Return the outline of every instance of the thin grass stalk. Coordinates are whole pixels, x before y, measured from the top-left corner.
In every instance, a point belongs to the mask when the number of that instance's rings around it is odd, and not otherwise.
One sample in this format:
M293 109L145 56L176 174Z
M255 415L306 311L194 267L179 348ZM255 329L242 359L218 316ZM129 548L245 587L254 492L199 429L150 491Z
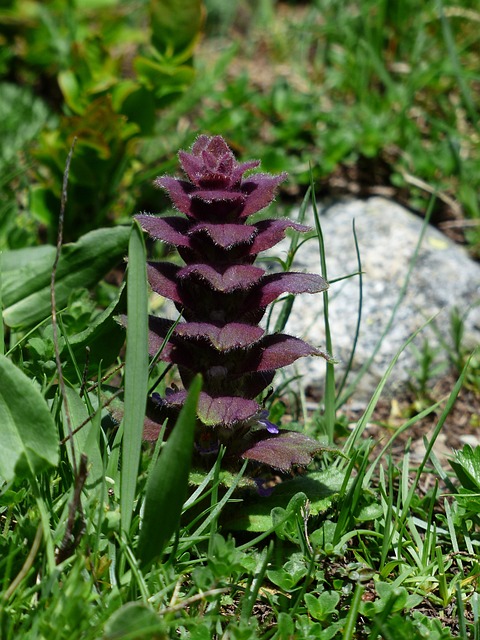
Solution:
M463 564L461 559L460 550L456 533L456 529L453 520L451 507L448 500L444 499L444 506L445 516L447 523L448 531L452 546L453 551L455 555L458 567L463 573Z
M273 549L274 544L272 539L267 549L264 549L262 553L259 561L257 570L248 589L246 591L246 596L243 601L242 608L240 616L240 620L245 623L249 623L255 603L264 578Z
M118 428L112 445L109 451L107 468L106 475L107 473L107 478L113 480L113 488L116 498L120 500L121 482L120 461L120 455L122 446L123 434L124 430L122 421Z
M208 528L213 520L217 519L221 511L230 498L244 474L249 461L246 459L239 472L235 477L222 499L217 503L214 509L206 519L188 539L183 541L186 545L180 545L180 553L183 553L194 545L193 544L192 539L200 538L200 536L206 528Z
M307 573L303 579L302 585L300 590L296 598L293 606L289 610L289 615L293 617L296 613L299 607L303 601L305 594L311 583L311 581L314 571L316 563L315 554L310 554L310 558L309 565Z
M289 294L286 297L276 321L274 328L274 333L280 332L284 330L291 313L295 299L295 295ZM291 269L295 255L298 249L306 240L299 242L300 238L299 232L293 232L289 250L287 255L287 259L283 265L285 273ZM305 195L300 208L298 218L298 222L302 224L304 222L308 203L310 199L310 194L311 188L309 187ZM270 310L267 325L267 332L269 324L271 313L273 310L273 306Z
M352 348L346 367L345 372L337 391L337 409L339 408L338 399L339 399L344 388L349 374L351 370L357 346L360 331L363 305L363 276L361 259L355 225L355 220L352 221L352 229L356 253L359 279L359 298L357 320Z
M393 486L393 470L394 472L393 462L390 455L388 458L388 492L386 489L384 482L384 474L383 467L380 468L380 478L381 484L384 488L385 497L384 499L386 504L387 510L384 516L385 517L384 534L382 544L379 568L380 572L383 570L388 555L391 551L394 529L392 526L393 510L393 499L394 495Z
M335 374L333 362L326 361L326 377L325 382L324 405L325 433L327 440L327 444L333 444L336 415L335 404ZM313 174L310 170L310 181L313 211L318 240L322 276L328 283L328 277L324 241L316 200L315 192L313 182ZM333 354L331 333L330 329L328 305L329 301L328 290L323 292L324 312L324 321L326 341L326 350L328 354Z
M144 603L148 605L149 591L146 582L136 557L127 540L124 536L117 538L120 546L123 552L123 557L125 557L129 564L131 569L131 574L138 586L138 590ZM132 581L129 586L131 590L133 586ZM125 571L122 575L125 576Z
M202 482L187 500L184 505L184 512L195 505L199 501L203 499L203 495L206 488L215 475L215 465L208 473L205 477ZM225 449L220 449L219 455L223 455ZM212 489L210 489L208 493L211 493Z
M405 297L411 277L419 255L420 249L432 214L435 198L433 195L429 202L419 237L403 283L396 301L386 325L370 356L362 366L356 375L352 383L350 383L342 396L337 399L337 406L342 406L351 396L354 392L359 381L371 365L374 359L381 347L386 336L389 332L392 326L399 308Z
M225 447L221 447L221 450L217 459L217 463L214 467L214 471L212 491L210 496L211 504L211 510L214 511L216 506L218 503L220 480L220 466L219 462L223 456L225 451ZM216 518L211 519L208 549L208 555L209 557L213 555L213 549L214 537L218 529L218 521L219 511Z
M338 544L338 540L342 534L349 526L354 514L356 513L356 509L363 487L364 474L368 463L368 456L364 455L357 473L347 494L345 496L345 491L347 486L346 482L350 480L358 455L354 455L351 460L346 473L345 478L340 494L340 498L342 502L342 506L338 518L333 537L334 545Z
M382 377L364 413L358 422L355 428L348 438L343 448L343 453L348 457L350 456L353 448L369 422L378 401L392 370L402 353L406 348L416 337L432 320L435 316L431 318L415 331L405 343L399 349L392 360L385 373ZM335 464L342 464L340 457Z
M370 484L375 468L383 458L386 452L397 438L417 422L423 420L423 418L433 412L442 404L443 400L442 399L414 416L410 419L392 435L372 463L365 477L365 482L367 486ZM442 473L446 476L445 472Z
M146 265L146 254L143 233L138 223L133 222L129 245L129 260L127 278L127 305L129 321L127 328L127 340L125 364L125 394L123 426L121 483L120 505L121 509L121 528L128 536L133 511L139 467L148 384L148 331L147 308L148 303Z
M458 614L459 630L459 637L463 640L468 640L469 638L467 631L466 624L466 620L465 609L463 601L463 595L461 586L458 581L455 586L457 607Z
M40 488L35 477L31 475L30 480L33 494L35 498L40 517L46 549L47 564L48 570L51 575L56 571L55 553L50 521L51 519L51 514L50 514L44 499L41 494Z
M448 586L445 567L443 553L441 546L436 546L435 552L438 568L438 575L437 577L440 596L442 600L442 604L444 608L449 604L449 599Z
M353 640L354 636L357 618L358 618L360 605L362 601L362 596L364 591L364 587L359 583L357 583L346 619L342 640Z
M436 524L434 521L435 516L434 509L437 497L438 487L438 480L436 478L434 490L430 504L426 523L424 555L422 557L422 562L425 566L428 561L433 559L435 555L435 549L437 542L437 531Z
M471 360L472 354L466 363L448 399L445 407L440 417L432 435L430 442L426 443L426 452L417 470L415 478L410 488L407 499L404 505L402 513L402 520L406 518L407 512L414 494L418 486L419 481L434 445L442 429L446 419L451 411L461 389Z
M239 551L245 551L250 548L253 548L265 539L272 535L275 531L291 518L291 512L287 511L284 517L276 522L271 528L264 532L260 534L248 542L236 548Z

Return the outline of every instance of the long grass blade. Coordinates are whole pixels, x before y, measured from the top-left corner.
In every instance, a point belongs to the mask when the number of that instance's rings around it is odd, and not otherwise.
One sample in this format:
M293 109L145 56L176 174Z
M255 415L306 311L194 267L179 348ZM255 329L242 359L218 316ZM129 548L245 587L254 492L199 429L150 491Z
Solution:
M335 377L334 366L332 362L326 361L326 378L325 383L324 406L325 433L328 445L333 443L336 411L335 402ZM322 277L328 282L328 278L325 251L324 240L317 206L313 181L313 175L310 171L312 205L318 239ZM328 290L323 292L324 312L324 321L326 340L326 349L327 353L332 354L332 340L329 321L329 300Z
M371 365L376 355L380 349L386 336L389 332L392 326L399 308L405 297L414 268L417 262L421 246L432 214L435 198L431 197L425 216L421 231L403 283L392 311L383 331L369 357L362 366L353 380L341 396L337 400L337 407L342 406L351 396L355 391L357 384Z
M352 367L353 362L357 347L360 330L363 304L363 278L361 258L356 231L355 226L355 220L353 220L352 227L356 253L358 269L357 270L359 278L359 298L357 320L352 348L346 367L345 372L337 391L337 398L339 398L344 388Z
M129 258L127 278L127 306L128 318L125 369L125 389L122 452L121 492L121 528L128 536L134 504L139 464L148 386L148 337L146 255L142 231L138 223L134 221L129 242Z
M364 413L353 431L348 438L344 446L343 452L347 457L350 455L355 444L363 432L372 415L383 390L392 370L402 353L406 348L416 337L432 320L433 316L413 333L407 341L399 349L392 360L385 373L382 377ZM340 458L338 463L341 463Z

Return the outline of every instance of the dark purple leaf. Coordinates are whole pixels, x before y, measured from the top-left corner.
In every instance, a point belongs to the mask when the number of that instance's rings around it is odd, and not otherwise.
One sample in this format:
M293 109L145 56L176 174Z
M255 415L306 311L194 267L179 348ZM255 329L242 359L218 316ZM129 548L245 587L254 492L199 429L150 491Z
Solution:
M194 226L190 229L189 234L205 233L215 244L225 249L227 249L235 245L245 243L251 243L256 235L257 231L254 226L235 224L216 224L204 222Z
M260 307L265 307L279 297L282 293L290 293L294 294L305 293L316 293L324 291L328 288L328 284L320 275L291 272L269 275L265 276L259 289L252 294L252 299L249 303Z
M191 194L191 198L202 201L202 203L212 204L217 202L224 203L232 203L237 207L245 202L245 196L243 193L236 191L232 191L209 189L203 189L201 190L197 190Z
M282 431L278 434L267 434L264 432L260 432L261 439L251 445L241 453L241 457L245 459L249 459L278 469L285 472L296 466L306 466L311 462L314 455L322 450L322 445L318 442L301 433L289 431Z
M158 262L154 263L150 262L147 265L147 274L149 283L153 291L177 303L181 303L182 299L179 292L176 280L178 275L179 267L167 262Z
M148 335L149 355L153 357L157 354L174 323L173 321L149 315L148 322L149 330ZM172 345L170 344L166 344L162 352L162 358L166 358L170 353Z
M277 176L272 176L268 174L255 174L250 176L242 182L241 188L243 193L248 194L246 200L244 207L241 213L242 218L249 216L261 210L271 203L274 198L276 189L280 183L287 179L287 174L284 173Z
M202 423L209 427L224 427L231 428L240 423L240 424L250 420L259 412L259 404L253 400L236 397L212 397L205 392L201 392L198 405L198 416ZM187 391L180 391L169 395L163 400L163 404L167 407L177 409L182 407L187 395Z
M155 185L167 190L174 206L180 211L186 214L186 215L191 214L191 195L195 188L190 182L188 182L174 178L168 177L163 177L155 179Z
M258 372L281 368L292 363L300 357L311 356L322 356L328 358L326 354L300 339L284 334L275 334L266 336L262 339L258 346L256 344L252 349L252 356L244 366L246 371L253 370Z
M262 268L249 265L236 265L218 270L206 264L195 264L184 267L178 272L177 277L182 280L189 279L193 277L201 282L206 281L211 287L211 288L223 293L231 292L237 289L247 289L253 287L263 276L265 272Z
M207 323L190 322L177 325L175 331L175 335L198 340L205 339L217 350L226 352L231 350L249 346L258 341L265 332L258 326L239 323L230 323L220 327Z
M311 228L285 219L270 219L259 222L254 225L257 229L258 233L249 249L252 254L257 254L272 247L280 241L284 237L286 229L290 227L299 232L306 232L311 230Z
M185 247L190 248L190 238L186 235L191 225L189 221L180 217L161 217L143 214L140 214L134 217L139 221L141 226L151 237L178 247Z

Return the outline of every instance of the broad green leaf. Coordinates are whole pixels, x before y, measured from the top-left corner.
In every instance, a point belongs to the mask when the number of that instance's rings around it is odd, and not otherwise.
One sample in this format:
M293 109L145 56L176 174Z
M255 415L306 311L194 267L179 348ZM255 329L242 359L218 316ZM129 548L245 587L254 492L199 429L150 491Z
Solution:
M88 364L90 371L95 371L101 362L104 369L112 364L116 359L125 340L125 331L114 318L119 313L123 311L124 301L122 297L123 287L121 287L115 299L85 330L69 338L69 344L78 366L82 367L86 362L86 349L89 348ZM67 377L68 368L64 373Z
M322 472L316 472L285 481L278 485L269 497L259 497L254 501L249 500L248 505L237 505L233 513L229 513L227 523L228 528L236 530L241 529L254 532L261 532L269 530L272 526L272 510L278 508L285 508L293 497L300 492L306 495L310 503L310 511L311 515L317 515L326 511L338 496L344 480L344 473L332 467Z
M55 253L55 247L32 247L34 248L10 251L3 254L2 294L4 307L3 317L6 324L11 327L26 327L38 323L51 314L50 289L50 282ZM79 287L89 288L95 284L122 259L126 252L130 231L130 227L115 227L92 231L84 235L75 243L64 245L57 269L56 282L56 302L59 309L66 305L72 290Z
M183 504L187 495L189 474L192 456L196 418L196 410L202 383L202 378L198 374L192 382L187 398L176 423L147 481L143 523L140 535L137 555L143 565L147 565L162 554L165 547L178 527Z
M480 446L478 446L474 449L469 445L465 445L461 451L454 451L455 460L450 460L451 465L460 481L465 488L474 491L480 491Z
M15 476L22 477L31 474L35 475L47 468L58 464L58 438L54 422L45 400L33 382L5 356L0 356L0 476L10 482Z
M148 387L148 327L147 308L148 302L145 245L142 231L137 221L132 225L129 246L129 257L127 279L127 311L128 317L124 382L125 386L124 403L122 454L121 493L121 523L123 531L128 533L133 512L140 457Z
M335 591L323 591L318 598L312 594L307 593L304 597L307 608L309 613L315 620L326 621L330 615L336 611L336 608L340 599L340 595Z
M279 569L275 569L267 570L266 575L271 582L285 591L289 592L296 588L298 584L308 573L308 568L305 562L296 557L294 557Z
M108 620L105 626L104 640L166 640L168 637L160 617L150 608L145 605L138 602L129 602L124 605L114 612Z

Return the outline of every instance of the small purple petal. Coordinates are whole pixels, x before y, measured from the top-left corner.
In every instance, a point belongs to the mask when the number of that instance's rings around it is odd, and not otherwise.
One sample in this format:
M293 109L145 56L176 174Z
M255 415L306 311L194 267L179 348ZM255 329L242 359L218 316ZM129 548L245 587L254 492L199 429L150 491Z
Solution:
M273 492L276 486L269 486L267 481L263 478L253 478L256 485L258 493L261 497L269 497Z
M279 433L279 429L275 424L268 420L264 419L265 420L258 420L259 424L265 427L269 433L275 434Z

